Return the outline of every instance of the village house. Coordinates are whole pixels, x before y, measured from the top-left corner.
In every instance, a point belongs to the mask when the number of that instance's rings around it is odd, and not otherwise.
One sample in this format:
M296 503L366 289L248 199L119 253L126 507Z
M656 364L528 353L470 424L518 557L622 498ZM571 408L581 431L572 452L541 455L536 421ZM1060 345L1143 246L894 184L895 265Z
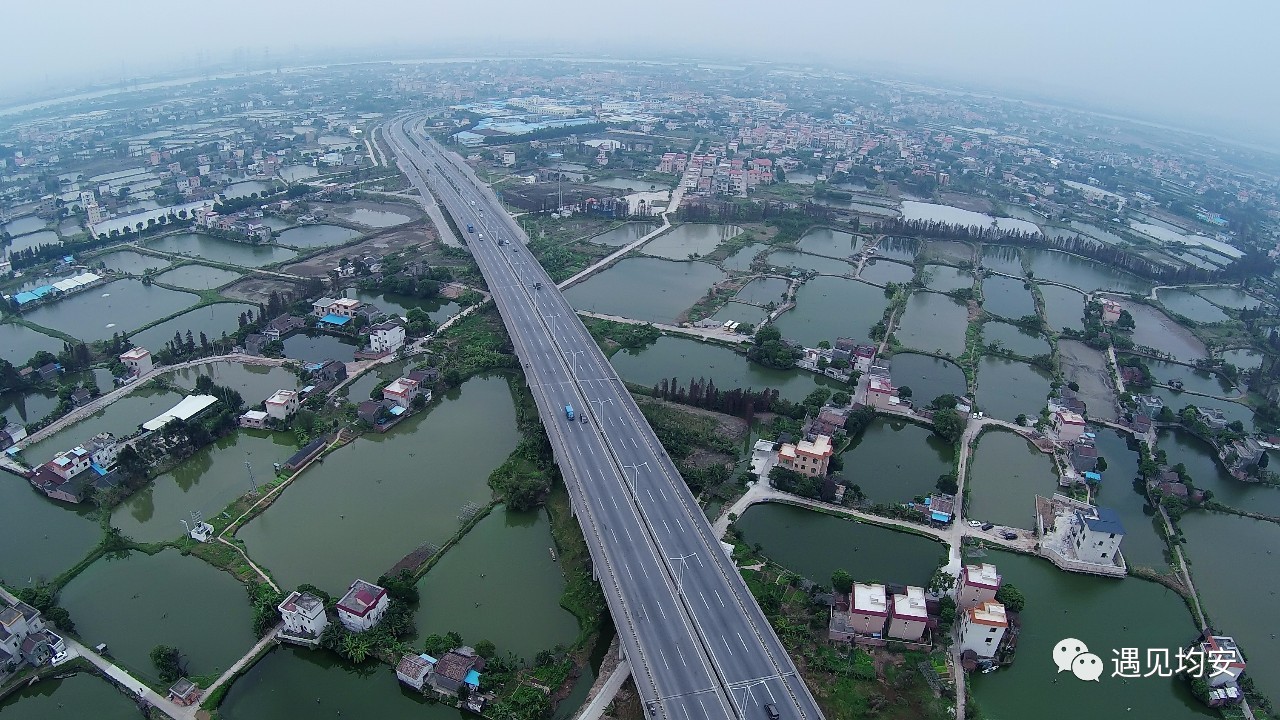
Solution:
M900 402L897 390L888 375L872 375L868 378L867 395L867 404L874 408L883 410L897 407Z
M809 439L802 440L798 443L783 443L778 451L778 465L811 477L821 477L827 474L830 457L833 453L831 438L825 435L817 435Z
M1075 511L1075 522L1069 534L1069 538L1073 538L1077 557L1081 561L1104 565L1114 565L1125 532L1118 515L1114 510L1104 507L1097 507L1092 515L1082 510Z
M403 684L420 692L424 690L427 678L436 662L430 655L424 654L405 654L398 663L396 669L397 679Z
M1077 442L1071 448L1069 455L1069 460L1076 471L1082 473L1095 471L1097 465L1098 453L1096 447L1092 444L1084 442Z
M405 327L398 322L394 321L387 321L371 326L369 338L371 352L389 354L397 351L405 344Z
M975 606L964 608L960 614L959 631L959 647L961 651L967 650L972 651L981 658L993 658L1009 626L1005 606L994 600L987 600Z
M184 677L176 681L167 691L167 699L177 705L183 707L189 707L194 705L199 701L202 694L199 687L189 679Z
M150 352L146 349L142 347L135 347L119 355L119 360L123 363L128 370L130 375L139 377L144 375L152 370L154 366Z
M329 442L329 438L323 436L312 441L298 451L287 460L283 465L284 469L291 472L295 471L302 467L323 453Z
M1061 443L1072 443L1078 441L1084 433L1086 426L1084 418L1077 413L1067 410L1058 410L1053 417L1053 428L1058 438Z
M1122 308L1119 303L1114 300L1108 298L1104 298L1101 303L1102 307L1102 314L1101 319L1104 324L1113 324L1117 322L1121 316Z
M0 451L5 450L27 437L27 432L25 426L11 422L4 425L0 430Z
M301 318L287 313L279 316L273 319L263 328L262 333L268 340L273 341L281 340L285 337L294 332L305 328L305 321Z
M264 409L269 417L278 421L285 421L298 411L299 405L299 393L294 390L281 389L274 392L264 403Z
M1245 658L1233 637L1213 635L1207 632L1199 646L1205 657L1206 679L1211 688L1221 688L1237 685L1246 668Z
M91 467L96 465L98 469L108 469L113 468L123 447L111 433L103 432L95 435L82 446L90 455Z
M23 644L30 635L44 631L46 627L40 612L26 603L19 602L0 610L0 679L5 678L10 668L14 669L28 661L23 655Z
M843 433L845 423L848 417L848 408L844 407L826 406L819 413L817 417L813 419L807 429L807 433L815 435L835 436L839 433Z
M994 565L987 563L963 566L955 587L955 597L957 606L963 608L974 607L988 600L994 600L1001 583L1001 577Z
M33 486L51 498L71 503L79 503L84 499L97 474L85 472L92 467L92 459L88 451L78 446L56 456L50 461L39 466L29 480Z
M346 628L352 632L361 632L371 629L381 620L389 603L389 598L384 588L357 578L336 606L338 618Z
M345 363L331 359L321 362L304 364L303 368L306 372L309 381L318 387L325 388L333 387L348 377Z
M850 593L835 593L835 599L829 624L828 639L847 642L855 640L856 636L865 636L877 639L883 637L888 615L887 596L883 585L856 583Z
M256 429L264 429L266 426L266 421L269 416L267 412L262 410L251 409L242 414L238 419L239 426L243 428Z
M418 395L419 383L406 377L402 377L393 381L383 389L383 399L401 408L409 408L413 401Z
M928 616L923 587L907 586L904 593L892 595L887 637L910 642L920 641L928 621Z
M277 606L285 627L280 631L280 639L309 647L316 647L322 634L329 623L323 600L310 593L294 591Z
M467 686L470 691L478 690L480 681L480 672L484 667L484 660L475 653L474 649L464 646L447 653L435 662L433 669L427 678L427 683L440 694L457 695L462 686Z

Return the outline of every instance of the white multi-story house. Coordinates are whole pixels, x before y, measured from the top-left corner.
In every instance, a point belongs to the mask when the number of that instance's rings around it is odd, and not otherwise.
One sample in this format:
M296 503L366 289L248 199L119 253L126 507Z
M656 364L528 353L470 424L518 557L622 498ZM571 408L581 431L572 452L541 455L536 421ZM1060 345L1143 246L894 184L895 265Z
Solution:
M981 658L990 658L994 656L1008 627L1008 621L1004 605L994 600L987 600L976 606L967 608L960 614L959 643L961 650L971 650Z
M78 446L55 456L47 466L59 477L65 480L69 480L90 468L93 459L84 447Z
M389 401L403 408L408 408L417 396L419 389L419 382L406 377L402 377L395 380L384 388L383 393L384 401Z
M891 638L907 641L919 641L923 635L927 622L927 610L923 587L907 586L905 594L894 594L892 598L887 635Z
M315 646L329 622L325 612L324 601L310 593L294 591L278 607L285 627L281 635L282 639L301 644Z
M119 356L120 361L129 369L131 374L139 376L144 375L152 369L154 365L151 355L145 348L139 347L134 347Z
M1071 529L1077 559L1084 562L1102 565L1114 565L1125 531L1117 513L1112 509L1098 506L1091 515L1076 509L1074 523Z
M994 565L987 563L963 566L956 585L955 596L957 606L964 608L974 607L988 600L994 600L1001 583L1001 577Z
M265 411L269 417L277 420L284 421L297 412L299 405L299 399L297 391L293 390L282 389L274 392L264 403Z
M369 339L370 343L370 350L375 353L389 353L396 352L404 345L406 336L404 327L396 322L388 321L371 326Z
M91 462L106 470L113 467L123 447L111 433L104 432L93 436L83 447L90 455Z
M389 603L389 598L384 588L359 579L352 584L347 592L338 603L336 608L339 619L346 628L353 632L362 632L372 628L380 621L386 610Z

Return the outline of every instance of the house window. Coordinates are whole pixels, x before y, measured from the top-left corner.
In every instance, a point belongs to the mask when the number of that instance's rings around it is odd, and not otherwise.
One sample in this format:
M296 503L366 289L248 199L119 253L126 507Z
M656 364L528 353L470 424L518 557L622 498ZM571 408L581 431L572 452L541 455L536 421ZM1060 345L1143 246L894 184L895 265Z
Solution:
M990 628L989 631L989 633L994 633L996 632L996 628Z
M1116 533L1111 533L1109 536L1110 539L1114 539L1116 535L1114 534Z
M991 644L993 640L994 639L989 637L985 639L985 643L989 645L990 644Z

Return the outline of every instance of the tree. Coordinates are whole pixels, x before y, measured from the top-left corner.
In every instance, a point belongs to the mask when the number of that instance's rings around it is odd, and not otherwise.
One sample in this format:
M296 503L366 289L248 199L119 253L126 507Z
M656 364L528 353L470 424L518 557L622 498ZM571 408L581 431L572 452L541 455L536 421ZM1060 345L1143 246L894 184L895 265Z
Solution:
M183 675L180 650L175 647L163 645L157 645L150 651L150 658L158 673L161 680L166 683L173 683Z
M1020 413L1015 420L1016 424L1022 426L1026 426L1028 419L1026 413Z
M1096 471L1099 473L1106 472L1108 465L1106 460L1103 456L1098 456L1096 460Z
M850 573L843 569L838 569L832 573L832 587L837 592L844 593L848 593L852 590L854 582Z
M373 635L369 633L349 633L342 638L341 653L348 659L358 664L366 660L373 647Z
M955 409L938 410L933 417L934 430L936 434L952 443L958 442L964 433L966 422Z
M486 659L492 659L496 654L496 647L490 640L481 640L475 643L474 648L478 655Z
M958 492L958 483L955 475L949 473L938 476L935 486L940 492L953 495Z
M908 399L912 397L913 393L912 389L908 386L903 386L898 389L900 399Z
M1006 609L1015 612L1021 612L1025 605L1025 598L1021 591L1016 588L1012 583L1004 583L997 591L996 596L996 600L1004 605Z

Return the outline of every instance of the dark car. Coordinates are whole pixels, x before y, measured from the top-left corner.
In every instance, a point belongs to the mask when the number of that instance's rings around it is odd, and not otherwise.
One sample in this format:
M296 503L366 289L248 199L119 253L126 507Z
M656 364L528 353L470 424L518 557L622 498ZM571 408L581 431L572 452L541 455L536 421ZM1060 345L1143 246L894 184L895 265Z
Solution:
M981 529L984 531L988 531L995 527L993 523L988 522L981 525Z
M1009 531L1005 531L1001 533L1002 537L1007 540L1016 540L1019 536L1014 532Z
M780 714L776 707L773 703L765 703L764 708L770 720L778 720Z

